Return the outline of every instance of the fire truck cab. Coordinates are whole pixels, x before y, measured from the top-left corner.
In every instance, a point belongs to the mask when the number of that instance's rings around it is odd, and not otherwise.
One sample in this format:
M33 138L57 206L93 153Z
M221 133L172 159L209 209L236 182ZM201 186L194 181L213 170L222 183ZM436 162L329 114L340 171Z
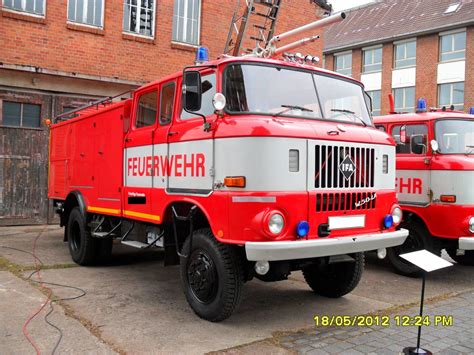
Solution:
M416 113L392 114L374 118L375 126L393 136L397 144L396 150L397 154L396 167L397 171L396 186L399 202L404 212L404 220L400 226L409 230L410 234L403 245L391 248L387 252L389 260L397 272L410 276L418 275L417 268L400 258L400 254L424 248L440 255L442 249L446 249L451 258L461 264L474 265L474 115L469 115L459 111L440 109L425 110L425 102L421 99Z

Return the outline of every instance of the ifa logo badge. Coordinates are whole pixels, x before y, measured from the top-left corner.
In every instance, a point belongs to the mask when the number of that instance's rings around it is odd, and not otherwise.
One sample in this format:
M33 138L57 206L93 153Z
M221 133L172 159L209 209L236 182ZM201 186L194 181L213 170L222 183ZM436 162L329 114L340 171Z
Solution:
M346 155L346 156L339 166L339 169L344 176L347 181L354 173L356 169L356 167L354 163L349 155Z

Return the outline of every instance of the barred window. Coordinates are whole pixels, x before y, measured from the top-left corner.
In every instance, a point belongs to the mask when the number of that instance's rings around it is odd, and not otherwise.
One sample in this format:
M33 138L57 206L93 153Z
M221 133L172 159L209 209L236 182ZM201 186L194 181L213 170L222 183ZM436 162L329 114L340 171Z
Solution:
M201 0L175 0L174 4L173 27L173 41L191 44L194 45L198 45L199 43Z
M104 0L68 0L68 21L93 26L99 27L103 27L103 16Z
M154 36L155 28L155 0L125 0L124 3L123 31L136 34L152 37Z
M41 126L41 105L12 102L4 101L3 100L2 123L3 126L20 127L32 127L36 128Z
M45 0L3 0L3 6L4 8L18 11L25 12L37 15L43 15L44 17L45 11Z

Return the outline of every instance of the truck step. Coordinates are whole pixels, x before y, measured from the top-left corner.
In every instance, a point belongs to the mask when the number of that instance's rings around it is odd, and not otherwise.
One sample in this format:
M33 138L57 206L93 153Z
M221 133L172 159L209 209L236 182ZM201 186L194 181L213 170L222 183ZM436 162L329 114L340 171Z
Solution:
M136 248L141 249L143 249L149 246L148 244L137 241L129 240L125 240L121 241L122 244Z
M95 232L91 234L93 235L92 236L96 238L103 238L107 236L111 235L110 232Z

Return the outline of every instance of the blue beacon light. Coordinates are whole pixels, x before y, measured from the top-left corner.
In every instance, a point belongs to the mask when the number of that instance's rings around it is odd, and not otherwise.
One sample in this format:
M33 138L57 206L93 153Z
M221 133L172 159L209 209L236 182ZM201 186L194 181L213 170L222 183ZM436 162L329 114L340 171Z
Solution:
M310 227L308 222L306 221L300 221L297 226L297 234L299 238L302 238L307 236L309 232Z
M197 64L201 64L205 62L209 61L209 55L208 48L203 46L199 46L196 52L196 58L195 63Z
M426 99L422 98L420 98L419 100L418 98L417 108L416 112L426 112L427 110L427 106Z
M389 214L385 216L383 222L385 228L389 228L393 226L393 218L391 214Z

